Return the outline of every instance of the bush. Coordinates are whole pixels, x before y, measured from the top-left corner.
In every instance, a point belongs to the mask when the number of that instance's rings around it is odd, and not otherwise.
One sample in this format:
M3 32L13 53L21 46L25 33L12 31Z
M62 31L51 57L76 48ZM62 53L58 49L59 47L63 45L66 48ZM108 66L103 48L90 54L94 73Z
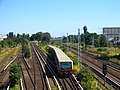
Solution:
M44 47L48 45L48 42L45 41L41 43L40 41L38 44L40 47Z
M82 68L78 71L78 72L76 76L77 76L78 80L80 80L80 82L83 88L89 90L96 90L97 86L97 82L92 72L89 68L84 67Z
M20 87L20 85L19 84L15 84L14 87L10 88L10 90L21 90Z
M24 47L24 56L25 58L29 58L30 56L30 52L29 47L30 46L26 45Z
M62 48L62 51L65 52L67 51L67 48Z
M13 87L17 82L17 85L20 81L19 82L20 78L20 71L19 64L13 64L10 68L9 75L9 79L11 87Z

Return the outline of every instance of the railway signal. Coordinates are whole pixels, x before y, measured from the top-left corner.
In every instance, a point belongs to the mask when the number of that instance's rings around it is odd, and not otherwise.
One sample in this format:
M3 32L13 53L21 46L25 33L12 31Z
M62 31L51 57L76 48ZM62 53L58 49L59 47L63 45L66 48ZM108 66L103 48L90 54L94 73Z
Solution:
M104 77L107 73L107 63L105 62L103 62L103 71Z
M85 26L83 27L84 33L85 35L87 32L87 27Z
M86 26L83 27L84 33L84 46L86 49L86 40L87 28Z
M104 80L104 87L105 85L106 79L105 75L106 77L107 71L107 63L105 62L103 62L103 68Z

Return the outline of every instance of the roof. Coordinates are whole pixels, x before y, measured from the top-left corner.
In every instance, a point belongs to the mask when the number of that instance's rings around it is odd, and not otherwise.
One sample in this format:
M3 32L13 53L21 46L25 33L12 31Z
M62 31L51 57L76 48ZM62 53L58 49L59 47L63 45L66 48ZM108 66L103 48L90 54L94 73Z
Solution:
M57 57L60 62L65 61L65 62L70 61L72 61L62 50L54 46L50 45L47 46L51 47L55 52Z

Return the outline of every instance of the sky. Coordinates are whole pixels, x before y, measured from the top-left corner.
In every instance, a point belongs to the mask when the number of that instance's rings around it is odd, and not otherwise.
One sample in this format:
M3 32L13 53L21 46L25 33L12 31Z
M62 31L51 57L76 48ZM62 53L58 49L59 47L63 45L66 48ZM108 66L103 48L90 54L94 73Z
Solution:
M1 34L5 35L10 32L14 32L15 34L20 33L20 34L24 33L29 34L33 34L37 32L47 32L51 33L51 36L54 37L66 36L68 32L68 34L77 34L79 28L80 28L82 33L83 31L83 26L86 25L88 29L88 32L94 33L102 33L102 28L105 27L119 27L120 25L120 0L0 0L0 34Z

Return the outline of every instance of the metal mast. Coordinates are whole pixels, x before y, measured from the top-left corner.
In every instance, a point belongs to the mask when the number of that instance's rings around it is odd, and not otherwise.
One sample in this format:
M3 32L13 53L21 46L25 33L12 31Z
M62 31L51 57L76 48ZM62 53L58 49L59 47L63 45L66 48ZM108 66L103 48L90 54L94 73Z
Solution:
M69 51L68 40L68 32L67 35L67 51Z
M81 47L80 49L81 42L80 33L80 29L78 27L78 68L80 69L82 66L81 53Z

